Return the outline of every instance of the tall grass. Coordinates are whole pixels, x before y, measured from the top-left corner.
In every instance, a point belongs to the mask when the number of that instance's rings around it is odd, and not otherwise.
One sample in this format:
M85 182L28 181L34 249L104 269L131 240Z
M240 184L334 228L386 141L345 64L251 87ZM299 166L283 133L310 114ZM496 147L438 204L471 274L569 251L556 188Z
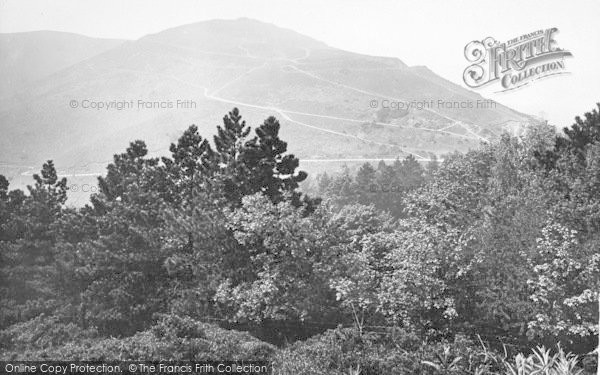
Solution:
M514 359L514 363L504 362L506 369L506 375L579 375L583 373L582 369L578 368L578 357L570 353L565 353L559 345L558 353L552 354L550 350L543 347L538 347L533 349L533 353L528 356L519 353Z
M567 353L559 346L557 352L553 354L550 349L540 346L533 349L531 354L527 355L520 353L511 359L506 358L506 354L502 357L491 352L482 343L483 351L475 355L481 359L474 365L471 357L467 359L468 365L464 362L460 356L453 357L448 346L442 353L437 353L435 361L422 361L422 363L431 369L437 375L469 374L476 375L584 375L583 369L579 367L579 357L571 353Z

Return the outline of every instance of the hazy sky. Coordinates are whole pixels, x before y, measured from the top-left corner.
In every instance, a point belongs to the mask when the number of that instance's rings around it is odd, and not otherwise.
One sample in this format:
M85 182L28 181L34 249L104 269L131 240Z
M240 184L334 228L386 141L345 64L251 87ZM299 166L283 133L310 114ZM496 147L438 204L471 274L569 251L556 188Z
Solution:
M300 32L338 48L366 54L398 57L409 65L425 65L445 78L464 86L461 75L468 64L463 55L464 46L469 42L490 36L503 41L540 29L556 27L561 31L556 37L559 47L570 50L575 56L565 61L570 74L544 79L512 92L496 93L498 86L478 91L485 96L527 113L544 116L552 123L562 126L570 125L574 116L590 110L600 101L600 0L566 1L551 0L537 1L444 0L394 1L247 1L176 1L140 0L136 1L108 0L96 1L74 0L69 1L51 0L0 0L0 33L40 30L66 31L97 37L136 39L144 35L184 24L217 18L229 19L247 17L269 22Z

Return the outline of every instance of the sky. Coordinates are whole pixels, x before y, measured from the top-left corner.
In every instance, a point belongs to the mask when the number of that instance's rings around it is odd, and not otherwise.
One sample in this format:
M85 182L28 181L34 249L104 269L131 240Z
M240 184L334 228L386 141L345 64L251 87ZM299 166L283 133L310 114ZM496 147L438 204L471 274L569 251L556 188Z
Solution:
M464 48L467 43L489 37L504 41L541 29L556 27L559 31L555 38L559 47L571 51L573 57L566 60L566 69L570 73L537 81L517 90L499 93L497 85L475 90L484 96L523 112L541 117L560 127L569 126L575 117L593 109L600 100L600 35L600 0L551 0L507 1L473 0L365 1L351 0L287 1L223 0L219 1L105 0L100 1L76 0L0 0L0 33L42 30L66 31L94 37L132 39L181 25L213 19L253 18L297 31L337 48L370 55L397 57L409 65L424 65L443 77L465 87L462 77L465 69L469 64L464 55Z

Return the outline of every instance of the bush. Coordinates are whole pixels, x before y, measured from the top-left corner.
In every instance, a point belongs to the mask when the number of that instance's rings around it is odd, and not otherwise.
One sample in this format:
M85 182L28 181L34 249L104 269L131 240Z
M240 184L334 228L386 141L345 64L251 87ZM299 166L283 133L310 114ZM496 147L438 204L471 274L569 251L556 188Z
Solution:
M13 325L4 330L0 331L0 348L18 351L22 351L44 349L60 346L70 342L96 337L96 331L92 329L85 330L74 324L61 322L59 318L55 316L48 317L43 314L31 320Z
M274 363L281 374L341 374L358 373L365 375L386 374L413 375L438 374L438 368L427 364L441 364L440 368L454 362L454 368L462 374L484 364L487 358L482 349L463 337L457 337L453 342L443 342L429 343L421 341L416 334L400 329L387 330L381 333L372 332L360 334L357 330L348 328L330 330L321 335L313 337L303 342L298 342L280 351Z
M35 332L20 335L16 334L22 327L15 327L9 331L3 332L3 338L10 338L11 350L2 354L3 360L40 360L44 359L61 360L82 360L97 361L132 360L270 360L275 351L275 347L259 340L244 332L231 331L183 317L168 315L161 317L157 323L149 329L126 338L95 338L86 335L82 331L70 337L65 336L64 331L72 328L76 332L75 327L69 326L50 332L40 324ZM49 345L41 345L40 340L34 338L42 332L49 333L44 342ZM36 322L31 322L33 327Z
M585 373L577 356L565 352L559 347L555 354L542 347L535 348L530 355L517 354L514 358L509 359L489 349L482 343L478 344L463 336L457 336L451 341L422 342L415 334L401 330L361 334L355 329L337 329L331 330L302 342L297 342L282 350L276 356L275 365L279 375L305 374L318 375L378 375L387 374L410 375L530 375L537 374L560 375L580 375L591 374L592 364L584 363Z

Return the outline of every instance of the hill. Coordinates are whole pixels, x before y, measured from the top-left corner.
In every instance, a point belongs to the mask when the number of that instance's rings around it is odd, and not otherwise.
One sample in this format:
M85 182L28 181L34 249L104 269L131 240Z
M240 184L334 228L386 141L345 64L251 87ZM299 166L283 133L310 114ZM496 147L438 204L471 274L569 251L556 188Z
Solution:
M111 49L124 42L123 40L93 38L71 33L51 31L35 31L18 33L0 34L0 69L3 73L0 79L0 97L12 96L24 89L33 82L57 72L72 65Z
M6 135L0 141L0 158L14 182L47 159L54 159L61 173L87 179L93 183L93 175L102 171L113 154L122 151L132 139L144 139L155 156L166 153L169 146L189 124L197 124L203 135L210 137L226 112L236 105L250 124L255 126L272 114L282 121L282 138L289 142L289 149L301 158L305 169L325 163L401 157L411 154L421 160L453 151L465 151L499 135L504 130L517 131L535 119L504 106L482 107L487 101L479 95L443 79L425 67L409 67L397 58L368 56L340 50L292 31L250 19L207 21L178 27L129 42L120 43L112 48L48 75L49 67L43 67L48 51L41 50L31 63L34 67L23 66L23 71L30 70L45 76L22 90L12 90L12 95L0 104L0 130ZM41 40L48 37L42 32L29 37Z

